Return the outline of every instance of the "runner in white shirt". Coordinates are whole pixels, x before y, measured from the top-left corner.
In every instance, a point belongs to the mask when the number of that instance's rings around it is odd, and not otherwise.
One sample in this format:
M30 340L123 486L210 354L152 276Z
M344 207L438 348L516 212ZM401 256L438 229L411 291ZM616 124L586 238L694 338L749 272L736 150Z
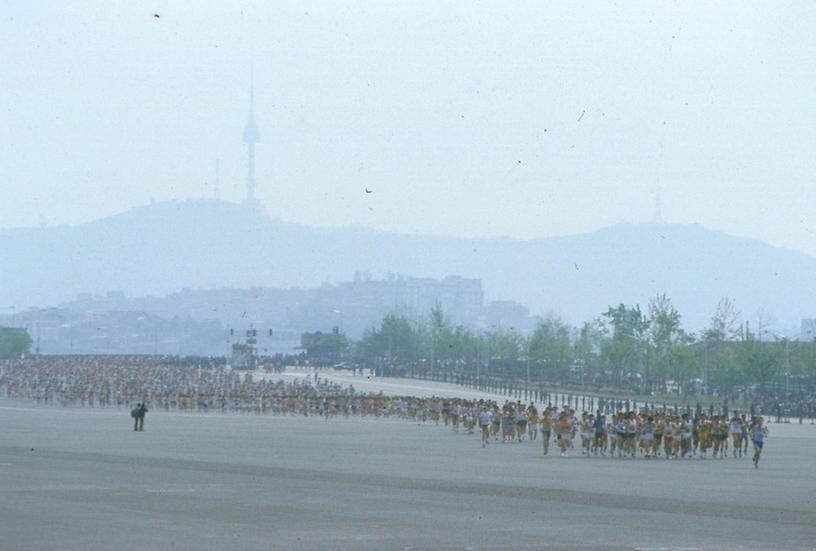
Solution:
M479 422L481 430L482 442L483 449L489 442L492 413L489 410L487 405L484 405L482 411L479 416Z

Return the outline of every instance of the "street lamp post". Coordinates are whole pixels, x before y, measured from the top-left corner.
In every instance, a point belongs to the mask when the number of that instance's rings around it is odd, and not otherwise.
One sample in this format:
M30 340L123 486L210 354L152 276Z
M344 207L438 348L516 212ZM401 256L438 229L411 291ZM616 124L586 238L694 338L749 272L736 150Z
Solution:
M479 341L478 335L477 334L476 345L476 384L478 389L480 383L480 367L481 361Z
M526 380L527 386L529 389L531 376L530 375L530 348L528 344L528 351L526 361Z
M789 376L791 367L790 364L790 339L785 339L786 358L785 363L785 388L786 398L789 394Z
M430 357L431 363L430 367L431 369L431 375L432 379L435 379L435 352L436 342L435 335L432 330L431 333L432 344L431 351L431 359Z
M704 390L707 395L708 391L708 376L709 376L708 372L709 368L708 361L708 341L707 338L704 342Z

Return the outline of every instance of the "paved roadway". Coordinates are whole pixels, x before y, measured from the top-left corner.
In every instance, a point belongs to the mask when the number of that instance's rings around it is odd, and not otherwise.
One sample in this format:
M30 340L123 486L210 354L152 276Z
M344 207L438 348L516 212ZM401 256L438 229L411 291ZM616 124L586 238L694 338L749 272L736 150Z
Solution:
M481 391L450 383L406 378L378 377L366 375L353 375L349 370L339 370L325 369L317 372L318 377L346 386L353 386L357 392L374 393L381 392L386 395L393 396L441 397L446 398L483 399L497 400L500 404L505 400L510 400L509 396ZM253 376L275 380L283 379L288 381L309 379L313 380L314 370L307 368L287 367L283 373L265 373L260 370L253 372Z
M538 443L494 444L481 450L477 436L458 435L441 426L420 426L396 420L312 418L149 412L144 433L133 433L127 410L44 409L0 401L0 550L216 549L651 549L812 549L816 542L816 469L813 464L816 425L773 425L761 469L754 470L749 460L664 461L543 457Z
M348 370L323 369L317 373L320 378L329 380L345 386L351 385L359 392L381 392L386 395L393 396L407 396L430 397L434 396L446 398L487 399L496 401L500 404L506 401L513 401L517 399L504 394L482 391L451 383L447 383L417 379L403 378L377 377L366 375L354 375ZM266 373L260 370L253 372L254 376L259 378L294 380L311 379L315 373L311 368L295 367L290 366L282 373ZM559 396L558 402L563 403L563 393L584 396L579 391L555 391ZM644 402L640 397L628 397L640 405ZM598 395L587 391L586 396ZM524 401L523 394L521 400Z

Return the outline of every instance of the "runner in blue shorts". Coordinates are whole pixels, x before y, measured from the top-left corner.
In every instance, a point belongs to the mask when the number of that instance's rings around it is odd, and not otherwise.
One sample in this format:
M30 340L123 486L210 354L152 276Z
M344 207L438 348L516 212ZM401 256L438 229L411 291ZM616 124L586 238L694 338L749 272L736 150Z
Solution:
M751 436L754 447L754 452L753 461L756 469L758 468L758 464L763 448L764 442L764 438L768 436L768 429L763 426L763 417L758 417L751 429Z

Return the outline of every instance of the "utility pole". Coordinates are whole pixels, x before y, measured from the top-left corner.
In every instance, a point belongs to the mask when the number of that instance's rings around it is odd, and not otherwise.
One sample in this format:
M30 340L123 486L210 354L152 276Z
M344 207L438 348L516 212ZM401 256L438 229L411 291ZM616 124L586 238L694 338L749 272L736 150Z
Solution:
M435 334L431 333L432 338L431 359L431 370L432 380L435 376Z
M786 399L789 394L789 386L790 362L790 340L786 338L785 342L786 358L785 365L785 385Z
M392 335L388 334L388 350L389 366L389 370L392 374L393 377L393 357L392 344L393 338L392 340Z
M480 365L481 361L479 340L477 335L476 346L476 384L478 388L480 381Z
M527 352L526 356L526 380L527 386L529 389L530 383L530 364L531 346L528 340Z
M708 368L709 370L708 361L708 340L704 340L704 389L707 394L708 392Z

